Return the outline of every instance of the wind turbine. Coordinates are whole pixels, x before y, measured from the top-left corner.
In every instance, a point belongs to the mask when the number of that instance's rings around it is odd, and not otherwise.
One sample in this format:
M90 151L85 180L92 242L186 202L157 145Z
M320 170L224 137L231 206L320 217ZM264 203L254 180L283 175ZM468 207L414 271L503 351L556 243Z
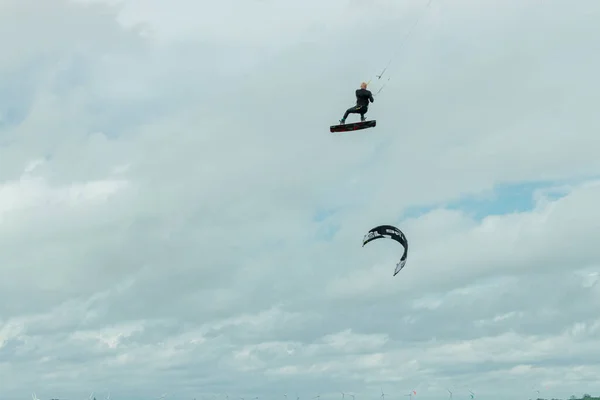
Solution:
M385 400L385 392L384 394L382 387L381 389L381 400Z
M355 400L355 395L353 394L349 395L351 396L353 400Z
M346 399L345 398L345 393L343 392L341 392L342 396L342 400Z
M108 392L106 399L106 400L110 400L110 392Z
M534 385L531 389L531 390L536 392L537 394L536 400L537 399L541 398L540 397L540 390L534 388L536 387Z
M452 399L453 397L453 395L452 390L451 392L448 388L447 390L449 393L449 399Z
M32 400L41 400L39 399L38 399L35 393L32 393Z
M473 399L474 399L475 395L474 392L473 392L470 390L468 390L470 394L470 398Z
M312 398L315 399L320 400L320 394L314 397Z

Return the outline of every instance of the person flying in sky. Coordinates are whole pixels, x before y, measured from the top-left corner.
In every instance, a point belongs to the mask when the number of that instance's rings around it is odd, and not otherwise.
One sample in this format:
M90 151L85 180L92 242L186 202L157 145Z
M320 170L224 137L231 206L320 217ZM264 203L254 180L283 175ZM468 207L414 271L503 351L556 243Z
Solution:
M350 113L361 114L361 122L364 122L366 120L365 115L368 111L369 102L373 103L374 99L372 94L367 88L367 82L362 82L359 89L356 90L356 105L348 109L345 113L343 117L339 122L344 125L346 119Z

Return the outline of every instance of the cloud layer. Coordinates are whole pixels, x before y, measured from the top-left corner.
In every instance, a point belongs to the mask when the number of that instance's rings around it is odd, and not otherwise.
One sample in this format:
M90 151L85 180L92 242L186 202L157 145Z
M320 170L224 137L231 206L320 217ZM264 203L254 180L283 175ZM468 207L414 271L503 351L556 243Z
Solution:
M423 15L427 2L358 1L252 2L159 1L90 2L9 0L0 5L0 42L2 46L0 97L0 383L3 399L20 399L34 391L40 399L112 395L114 399L175 398L336 399L345 396L400 398L414 389L418 398L439 399L453 391L453 398L507 398L560 397L600 391L600 250L596 243L600 233L600 119L596 111L600 57L594 49L600 3L583 0L576 6L553 0L492 2L434 0ZM390 57L389 82L367 114L379 122L374 130L331 136L327 130L353 102L353 88L385 67ZM363 233L377 224L396 224L407 234L410 244L408 266L396 277L390 276L401 251L394 241L376 241L361 249ZM407 41L402 39L421 14L422 18Z

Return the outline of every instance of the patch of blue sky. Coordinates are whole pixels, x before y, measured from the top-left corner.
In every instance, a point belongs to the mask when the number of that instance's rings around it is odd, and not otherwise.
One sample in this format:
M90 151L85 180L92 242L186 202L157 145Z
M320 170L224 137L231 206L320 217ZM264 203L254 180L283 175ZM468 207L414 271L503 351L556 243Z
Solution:
M498 185L491 190L460 198L449 202L429 204L421 206L416 206L405 209L402 215L395 221L390 222L400 224L402 220L417 218L434 210L442 208L449 210L461 211L475 220L480 221L491 215L502 215L527 212L535 208L539 200L554 201L566 196L572 188L594 177L587 177L581 179L562 182L552 181L554 182L543 181L503 184ZM315 239L322 240L331 240L340 229L340 224L336 223L335 216L345 208L342 204L336 207L318 209L313 216L313 222L320 224Z
M335 216L341 211L343 207L334 207L328 208L324 207L315 211L312 220L317 226L317 228L313 239L319 241L331 241L342 225L336 221Z
M334 209L321 209L316 211L314 216L313 219L314 222L323 222L335 215L337 211Z
M20 70L8 72L3 76L3 80L0 83L0 129L6 129L20 124L28 115L33 104L35 97L36 72L37 68L33 65L24 65Z
M408 208L403 214L402 219L410 218L414 218L439 208L461 211L469 215L476 220L480 220L490 215L501 215L531 211L535 208L537 200L540 195L549 200L556 200L565 196L568 192L566 189L567 185L555 182L524 182L526 183L508 184L497 185L493 190L463 197L451 202L441 203Z
M320 224L315 236L315 239L321 241L328 241L332 240L341 227L341 224L336 222L331 222L327 223Z
M450 209L463 211L478 220L482 219L490 215L499 215L526 212L534 209L536 204L535 197L536 192L549 186L547 183L529 182L528 183L512 184L505 184L496 186L492 192L479 197L476 196L464 198L448 204L446 207Z

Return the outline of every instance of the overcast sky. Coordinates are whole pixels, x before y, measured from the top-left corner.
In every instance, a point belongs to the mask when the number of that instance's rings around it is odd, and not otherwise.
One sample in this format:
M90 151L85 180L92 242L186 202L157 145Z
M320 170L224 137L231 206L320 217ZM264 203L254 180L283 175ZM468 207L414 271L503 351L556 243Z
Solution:
M211 400L264 399L341 400L343 391L361 400L402 399L413 389L417 399L469 398L498 400L600 393L600 113L599 1L595 0L434 0L426 10L427 0L221 0L125 0L119 3L55 0L4 0L0 1L0 399L59 398L83 400L93 391L100 400L110 391L115 400L159 398ZM381 71L393 56L387 75L391 79L368 111L377 128L334 136L328 130L354 102L354 89ZM394 241L380 240L361 248L362 235L379 223L400 226L410 241L408 264L397 277L391 275L403 249ZM422 14L422 18L406 42L402 39Z

